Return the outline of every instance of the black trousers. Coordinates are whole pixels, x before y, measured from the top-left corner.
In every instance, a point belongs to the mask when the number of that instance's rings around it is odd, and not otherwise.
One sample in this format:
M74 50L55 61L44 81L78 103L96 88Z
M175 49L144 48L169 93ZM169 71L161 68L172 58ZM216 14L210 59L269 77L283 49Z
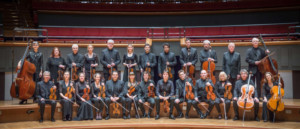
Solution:
M74 102L74 100L70 100L70 101L63 99L61 99L60 102L62 106L62 116L63 118L67 118L67 116L71 118L72 118L73 107L73 103L69 102L72 101Z
M256 80L256 85L257 83L256 87L258 96L258 98L262 97L261 94L262 93L261 90L262 88L260 83L261 81L262 74L258 71L254 74L253 75L251 78L251 79L255 84L255 78Z
M237 117L239 117L239 113L238 110L239 108L237 104L237 101L233 100L233 105L236 118ZM259 103L254 101L254 115L256 118L258 113L259 107Z
M160 109L160 102L163 102L163 100L158 97L155 98L156 107L156 111L157 115L159 115ZM173 113L174 103L175 98L173 97L169 97L168 101L170 104L169 109L170 107L170 113L169 111L170 115Z
M199 99L198 97L199 102L195 101L194 99L192 103L193 106L196 110L199 115L203 114L202 113L199 107L198 108L198 103L200 102L204 102L208 104L209 105L207 113L208 113L208 116L210 114L211 110L212 110L215 103L215 101L207 100L206 97L199 97Z
M105 100L105 99L101 97L99 100L97 96L97 98L93 98L91 99L93 104L94 104L95 107L99 109L100 110L96 110L97 113L101 112L100 113L102 112L104 107L104 102L106 105Z
M215 103L215 107L216 107L219 114L221 113L220 103L224 103L220 98L216 98ZM225 108L227 115L228 113L230 108L231 100L225 98L224 102L225 100Z
M56 107L56 101L50 100L45 100L43 101L39 100L40 112L41 119L43 119L44 112L45 108L46 103L47 104L51 105L51 118L54 118L54 115Z
M184 98L179 98L180 102L179 103L175 103L175 100L174 103L176 109L179 114L182 113L182 110L179 105L184 102ZM193 100L185 99L185 101L187 104L186 115L188 115L192 105Z
M125 98L124 97L120 97L118 101L117 102L122 104L123 107L125 107ZM108 97L106 97L105 100L105 102L107 105L108 106L112 103L111 99ZM106 108L106 114L109 115L110 109L111 108ZM125 115L126 112L124 108L122 108L123 115Z
M139 103L138 101L139 105L138 103L140 110L141 108L142 113L145 114L145 110L143 102L144 103L147 101L150 105L151 109L150 107L149 110L148 114L151 114L152 113L152 109L154 109L155 101L155 99L151 97L147 97L149 98L141 99L143 103Z
M138 111L138 104L137 106L138 102L138 98L136 97L135 96L134 101L131 99L127 97L125 99L125 108L130 112L127 114L130 114L131 108L132 107L132 103L135 103L133 108L134 108L136 116L138 114L136 114Z
M269 120L272 121L273 121L274 113L267 108L267 102L263 102L263 108L262 115L262 119L267 121L268 119L268 112L269 114Z

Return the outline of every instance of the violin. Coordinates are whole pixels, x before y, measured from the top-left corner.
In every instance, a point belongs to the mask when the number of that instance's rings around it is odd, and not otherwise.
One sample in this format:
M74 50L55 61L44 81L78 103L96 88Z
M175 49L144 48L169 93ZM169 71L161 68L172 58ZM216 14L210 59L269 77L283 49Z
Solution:
M150 97L154 98L155 96L154 87L155 86L152 85L148 86L148 97Z
M57 99L56 92L56 88L54 89L55 88L50 88L50 92L49 99L52 100L56 100Z
M225 87L224 98L226 98L230 100L232 99L232 95L233 97L231 90L232 92L232 84L230 84L226 83Z
M213 73L215 69L215 63L211 61L205 61L204 63L203 61L202 68L202 69L207 71L209 79L211 79L214 85L216 83L216 79L214 75L213 74ZM210 57L211 47L209 50L209 59Z
M112 78L112 72L117 70L116 69L116 67L115 69L112 65L109 71L109 79L107 80L111 80ZM113 59L111 59L111 63L113 63Z
M215 96L214 90L212 85L209 85L205 87L205 89L207 93L207 99L209 100L213 100L213 102L216 98L216 94Z
M188 68L187 64L186 66L183 66L183 69L185 73L188 73L187 76L192 79L193 85L195 85L196 81L194 77L195 66L193 65L189 66L189 68ZM190 72L187 72L188 71Z
M129 86L128 93L130 97L134 91L135 93L136 88L135 87L139 84L136 83L132 84L132 82L130 86L128 83Z
M147 66L146 65L145 72L146 70L149 74L150 72L149 76L149 79L151 79L151 71L151 67ZM149 61L146 62L149 63Z
M105 98L106 94L105 96L105 85L100 85L99 89L100 91L98 94L99 97ZM102 81L101 83L103 83Z
M58 81L65 79L63 78L64 72L61 67L60 69L59 67L57 80ZM59 62L59 65L61 65L61 62Z
M252 97L253 94L255 89L253 85L250 85L250 81L252 74L252 72L250 72L248 80L248 83L242 86L241 89L241 93L242 93L241 97L239 97L237 104L239 107L245 110L251 110L253 108L254 104L254 99Z
M74 90L73 86L69 86L68 88L67 86L67 93L65 93L65 96L70 99L74 96L71 94L75 93L75 88Z
M120 115L120 109L119 108L120 106L115 102L113 105L113 113L116 117Z
M186 85L185 88L186 96L185 94L186 99L193 100L195 97L193 91L193 86L191 85Z
M22 100L24 100L28 99L34 95L35 91L36 84L33 80L33 74L35 73L36 69L35 65L26 60L26 57L30 48L30 42L33 40L29 40L24 54L20 62L21 62L20 69L16 68L17 73L17 77L13 83L11 84L10 95L14 98L18 98ZM18 90L19 92L19 93L17 92Z
M77 80L78 78L77 71L77 67L76 66L72 66L71 72L72 74L71 80L74 81L72 80Z
M272 96L269 100L267 104L268 109L273 112L274 112L277 111L275 112L283 111L284 109L284 104L282 100L282 98L284 95L284 89L280 86L282 85L279 85L281 81L280 82L280 77L279 78L278 85L279 86L273 86L270 92L271 92ZM278 74L279 77L280 76L279 74Z
M168 100L164 100L163 104L164 106L164 111L165 113L169 112L170 108L169 109L169 104ZM166 97L166 92L164 92L164 97Z
M84 88L84 93L82 97L84 99L87 101L90 99L90 94L89 96L90 90L90 88Z

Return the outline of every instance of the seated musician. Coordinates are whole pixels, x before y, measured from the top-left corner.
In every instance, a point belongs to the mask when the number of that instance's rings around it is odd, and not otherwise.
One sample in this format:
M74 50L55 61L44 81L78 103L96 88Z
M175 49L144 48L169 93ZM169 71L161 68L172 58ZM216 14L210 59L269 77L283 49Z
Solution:
M73 120L77 121L84 120L93 120L93 108L91 104L91 100L90 99L92 96L91 92L89 92L87 91L91 88L85 80L85 74L81 72L80 74L79 72L79 80L76 84L75 88L76 94L76 102L79 106L78 110L77 111L77 118L76 116Z
M95 107L99 109L100 110L96 110L96 120L102 120L102 113L104 105L108 106L105 103L105 86L104 82L102 82L100 81L101 77L101 74L97 73L94 75L94 79L91 79L96 81L91 84L92 90L92 97L93 95L92 102L94 103Z
M135 79L135 75L134 72L130 72L129 75L129 81L125 83L125 86L128 92L127 93L125 96L125 106L129 112L128 111L127 119L130 119L130 113L132 104L134 104L135 114L136 114L135 117L138 118L139 118L137 107L138 101L138 88L137 90L138 86L137 87L138 83Z
M189 112L192 105L192 102L194 98L192 99L186 98L187 91L185 89L186 86L192 86L192 91L190 92L194 94L194 87L191 78L185 78L187 77L184 71L180 69L178 73L180 78L176 80L176 98L174 103L175 105L175 107L179 115L176 117L181 118L183 117L183 114L181 108L179 107L180 103L187 102L187 107L186 111L185 118L189 118Z
M61 97L60 104L61 102L62 109L62 113L63 121L67 121L66 120L70 121L72 120L73 104L75 102L75 98L74 96L75 92L75 88L73 86L73 82L70 81L70 72L66 71L65 73L64 71L64 80L61 80L59 83L59 94ZM68 96L69 95L71 96ZM69 98L70 97L72 98Z
M50 100L50 90L51 88L55 89L57 88L52 81L48 81L50 80L50 73L49 71L45 71L43 74L43 81L38 82L37 85L37 95L38 101L40 108L40 118L39 122L43 122L43 117L45 108L45 104L47 104L51 105L51 121L54 122L55 122L54 115L56 107L56 100ZM56 93L55 94L56 96Z
M263 119L265 123L266 122L268 121L268 112L269 114L269 120L272 121L273 121L273 112L268 109L267 106L268 100L272 97L271 92L272 87L278 85L278 82L275 81L271 73L270 72L266 72L265 74L265 78L266 77L264 81L263 90L262 89L264 99L263 100L263 104L262 119Z
M127 88L124 86L124 82L120 80L118 80L118 73L117 71L113 71L112 74L112 80L107 81L105 87L106 85L106 92L105 90L106 96L105 101L108 107L112 102L122 103L122 106L125 107L125 100L124 96L127 92ZM110 108L106 108L106 111L107 115L105 119L107 120L110 119L110 114L109 116ZM127 118L125 114L126 113L124 108L122 108L123 110L123 119L125 119Z
M154 81L149 79L149 76L152 75L148 72L147 71L143 72L143 80L138 87L140 87L137 89L139 89L138 93L139 103L139 107L141 110L144 118L145 116L146 118L146 115L144 107L144 103L147 102L149 103L151 108L149 108L148 117L149 118L151 117L152 109L153 109L155 104L155 100L154 97L149 96L149 93L152 92L154 95L155 97L155 85ZM153 90L154 91L149 91L149 87L152 86L153 86Z
M222 119L221 110L220 105L218 104L222 103L224 104L225 102L226 116L228 113L230 108L231 100L231 99L226 98L225 99L224 94L226 90L225 89L225 85L229 85L233 86L232 85L228 79L227 81L227 76L225 72L221 71L223 72L220 72L219 76L219 80L216 84L215 87L216 92L215 92L217 97L215 101L215 105L219 114L219 119ZM224 112L225 119L227 120L227 115L226 117ZM233 91L229 91L230 93Z
M233 100L233 104L235 115L234 119L232 120L238 120L239 118L239 114L238 110L239 108L237 104L238 98L239 97L240 97L242 93L241 92L241 87L246 84L248 84L248 71L246 69L242 69L240 72L241 78L240 80L236 81L235 86L235 88L233 92L234 93L233 96L234 96ZM260 121L257 115L258 114L259 106L259 101L257 97L257 92L255 89L254 98L254 111L255 109L254 113L255 119L256 121ZM253 81L251 79L250 84L251 85L255 86L254 85Z
M207 99L207 93L205 89L205 87L210 85L213 86L213 84L211 80L207 78L207 74L206 70L201 70L200 79L197 80L194 88L194 92L195 98L193 102L193 106L196 110L201 119L203 119L207 117L211 111L214 105L214 101L210 100ZM209 108L208 109L202 105L202 107L204 107L207 112L204 114L203 114L198 106L198 103L202 103L200 102L205 102L209 104Z
M175 119L174 115L173 117L173 112L174 102L175 98L173 97L174 93L174 86L172 81L170 80L169 79L169 75L167 70L164 70L163 75L163 79L162 79L158 81L156 89L156 93L157 97L155 98L156 106L156 114L157 114L155 118L157 120L161 117L159 116L160 110L160 102L167 101L170 103L170 107L169 116L170 119Z

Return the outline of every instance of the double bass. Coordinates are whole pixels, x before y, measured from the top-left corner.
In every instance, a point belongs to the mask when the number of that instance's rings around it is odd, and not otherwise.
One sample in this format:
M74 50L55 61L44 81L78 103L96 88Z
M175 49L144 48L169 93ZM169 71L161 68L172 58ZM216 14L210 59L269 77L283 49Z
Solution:
M284 95L284 91L280 84L280 78L279 76L278 86L273 86L270 92L271 92L272 96L269 100L267 104L268 109L273 112L277 112L285 110L284 109L284 102L283 104L282 98Z
M214 75L213 74L213 73L215 69L215 63L211 61L205 61L204 63L203 61L202 68L202 69L207 71L208 75L208 78L212 80L213 84L217 83L216 82L216 79ZM209 57L207 58L210 58L211 48L209 50Z
M36 84L33 80L33 74L35 73L36 69L35 65L26 60L26 57L30 48L30 47L32 40L29 40L24 54L20 62L20 69L17 68L16 70L17 74L17 78L14 79L16 80L12 83L10 91L10 95L14 98L18 98L22 100L24 100L28 99L34 95Z

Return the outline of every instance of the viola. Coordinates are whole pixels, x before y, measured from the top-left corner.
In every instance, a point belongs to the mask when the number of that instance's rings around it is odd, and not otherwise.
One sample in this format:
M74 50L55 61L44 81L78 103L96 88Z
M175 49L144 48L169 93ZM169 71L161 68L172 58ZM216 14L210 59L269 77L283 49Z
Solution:
M215 96L214 90L212 85L209 85L205 87L205 89L207 93L207 99L209 100L213 100L213 102L216 98L216 94Z
M146 65L145 72L146 70L149 74L150 72L149 79L151 79L151 67L147 66ZM148 60L147 63L149 62Z
M169 112L170 108L169 109L169 104L168 100L164 100L163 104L164 106L164 112L167 113ZM166 97L166 92L164 92L164 97Z
M105 98L106 94L105 96L105 85L100 85L99 90L100 90L98 94L99 97ZM102 81L102 83L103 83L103 82Z
M52 100L56 100L57 99L56 92L56 88L54 89L55 88L50 88L50 92L49 99Z
M75 92L75 88L74 90L73 86L69 86L68 88L67 86L67 92L65 94L66 97L70 99L74 96L72 94L76 93Z
M278 86L274 86L272 87L270 93L271 91L272 96L269 100L267 104L268 109L273 112L277 112L285 110L284 109L284 104L282 100L282 98L284 95L284 89L280 86L282 85L279 85L281 81L280 80L280 76L278 73L279 77Z
M208 75L208 78L212 80L213 84L217 83L216 82L216 79L214 75L213 74L213 73L215 69L215 63L211 61L205 61L204 63L203 61L202 68L202 69L207 71ZM209 56L210 58L210 53L211 49L209 49Z
M230 84L226 83L225 87L224 98L226 98L230 100L232 99L232 95L233 97L231 90L232 92L232 84Z
M90 94L89 96L90 90L90 88L84 88L84 93L82 97L84 99L87 101L90 99Z
M250 81L252 74L251 72L250 72L248 80L248 83L242 86L241 89L241 95L242 93L241 97L239 97L237 104L241 109L247 110L251 110L253 108L254 104L254 99L252 97L253 94L255 89L253 85L250 85Z
M120 111L119 106L117 103L114 103L113 106L113 113L116 117L120 115Z
M148 86L148 97L150 97L154 98L155 97L155 93L154 90L155 90L153 85L149 85L151 86Z
M186 97L185 95L186 99L193 100L195 97L193 92L193 88L192 85L186 85L185 87Z

